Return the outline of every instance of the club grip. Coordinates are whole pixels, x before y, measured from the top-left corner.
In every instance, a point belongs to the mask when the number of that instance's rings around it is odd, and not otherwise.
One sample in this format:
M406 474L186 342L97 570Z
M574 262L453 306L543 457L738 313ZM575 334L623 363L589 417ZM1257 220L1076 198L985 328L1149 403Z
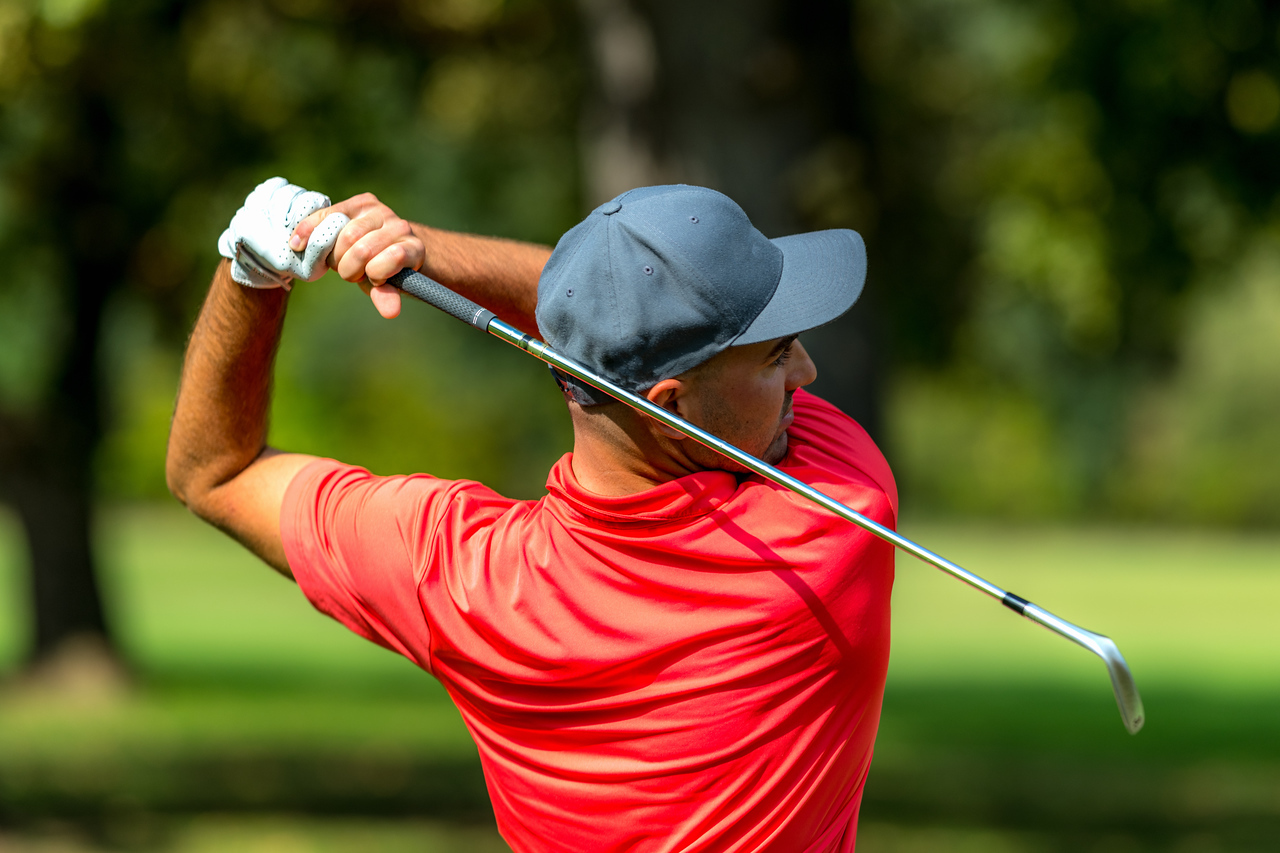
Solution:
M405 269L390 277L387 283L441 310L446 313L483 331L487 331L490 321L495 318L495 314L420 273L411 269Z

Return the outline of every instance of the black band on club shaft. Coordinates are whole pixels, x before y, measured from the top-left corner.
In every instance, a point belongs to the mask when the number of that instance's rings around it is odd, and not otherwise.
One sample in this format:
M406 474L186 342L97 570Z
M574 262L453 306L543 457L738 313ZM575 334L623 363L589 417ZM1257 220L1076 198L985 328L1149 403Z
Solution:
M1024 612L1026 607L1032 603L1024 599L1017 595L1010 592L1006 592L1002 600L1002 604L1014 611L1021 616Z

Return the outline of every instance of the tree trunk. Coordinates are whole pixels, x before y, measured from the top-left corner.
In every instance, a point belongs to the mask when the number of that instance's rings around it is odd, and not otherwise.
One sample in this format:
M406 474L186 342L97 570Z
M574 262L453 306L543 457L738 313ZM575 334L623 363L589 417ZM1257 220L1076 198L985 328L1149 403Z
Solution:
M26 534L31 560L32 608L35 618L35 634L30 659L33 664L55 653L65 641L90 636L108 640L109 636L96 577L90 538L90 502L84 489L42 478L19 481L14 490L15 503Z
M826 166L822 152L858 135L860 127L851 41L851 12L848 0L713 0L693 4L677 0L579 0L599 84L584 109L583 132L587 166L586 184L591 207L631 187L648 184L686 182L716 188L738 201L758 228L770 237L821 227L854 227L866 231L866 223L802 211L806 180L830 180L831 175L810 172L835 169L844 194L864 199L859 176L839 173L839 164ZM881 360L874 338L874 299L866 298L841 320L802 337L820 371L813 390L852 414L875 436L880 432L879 380Z
M110 637L96 575L91 538L92 473L93 455L101 435L96 368L101 322L107 286L82 286L72 288L73 325L62 360L61 375L43 412L30 419L7 418L1 494L14 505L25 533L29 549L34 633L29 663L36 664L56 653L67 641L91 636L110 646Z
M35 667L56 659L65 648L113 647L96 574L91 535L94 455L102 436L99 361L102 322L107 298L123 284L129 247L137 236L112 191L112 151L119 133L109 108L98 95L97 71L93 58L82 55L78 64L67 71L77 80L68 113L75 117L62 144L44 149L21 185L33 244L56 246L62 263L46 286L60 290L69 322L54 379L37 410L27 416L8 415L0 425L0 495L15 507L29 544L34 632L28 665ZM54 234L40 230L53 226Z

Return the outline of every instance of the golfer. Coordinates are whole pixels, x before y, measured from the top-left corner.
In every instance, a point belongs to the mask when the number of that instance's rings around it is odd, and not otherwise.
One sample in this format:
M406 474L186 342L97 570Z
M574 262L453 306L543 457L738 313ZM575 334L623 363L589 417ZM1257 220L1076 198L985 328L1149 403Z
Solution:
M447 687L477 745L499 829L515 851L851 851L879 718L888 660L892 546L619 402L564 376L557 376L572 419L575 446L552 467L540 501L511 500L476 482L442 480L426 474L382 477L337 461L282 452L266 445L272 363L283 321L292 279L316 279L329 266L366 289L381 314L395 316L400 295L383 282L404 267L416 268L607 377L892 528L898 511L894 481L882 454L855 421L803 389L817 373L797 335L837 318L857 300L865 275L865 251L854 231L826 231L768 240L729 197L705 188L675 186L634 189L594 210L554 248L451 233L405 222L370 194L331 206L324 197L274 178L252 192L219 243L224 254L188 346L168 451L169 488L192 511L233 536L298 585L315 607L364 637L411 659Z

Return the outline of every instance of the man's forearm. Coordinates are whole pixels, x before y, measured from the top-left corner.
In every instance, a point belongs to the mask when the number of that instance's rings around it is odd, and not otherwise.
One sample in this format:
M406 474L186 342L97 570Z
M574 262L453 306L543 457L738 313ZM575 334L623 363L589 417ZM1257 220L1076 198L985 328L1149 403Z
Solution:
M530 334L538 334L535 316L538 278L551 252L551 247L502 239L475 236L413 224L413 229L425 246L425 260L421 272L494 312L500 319Z
M257 290L240 286L230 278L228 262L223 261L218 268L188 345L169 443L166 464L168 483L175 496L204 516L199 505L211 492L247 468L265 450L272 364L285 315L286 293L283 289Z

